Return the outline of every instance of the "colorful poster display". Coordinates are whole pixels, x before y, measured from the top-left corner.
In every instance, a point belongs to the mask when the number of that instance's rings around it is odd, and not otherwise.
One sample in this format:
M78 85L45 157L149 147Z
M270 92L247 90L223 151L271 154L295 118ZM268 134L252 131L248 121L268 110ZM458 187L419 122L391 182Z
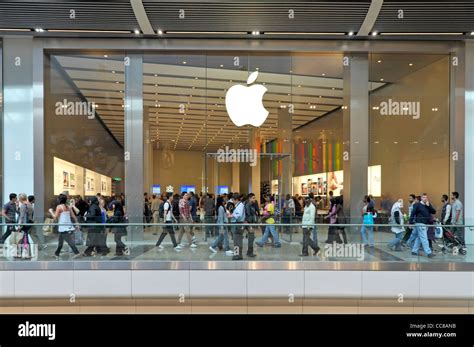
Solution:
M326 195L333 191L334 197L343 194L343 188L344 184L343 179L343 170L338 170L338 171L293 177L293 190L295 194L299 194L304 196L312 193L315 195ZM381 165L376 165L368 167L368 193L376 197L381 197Z

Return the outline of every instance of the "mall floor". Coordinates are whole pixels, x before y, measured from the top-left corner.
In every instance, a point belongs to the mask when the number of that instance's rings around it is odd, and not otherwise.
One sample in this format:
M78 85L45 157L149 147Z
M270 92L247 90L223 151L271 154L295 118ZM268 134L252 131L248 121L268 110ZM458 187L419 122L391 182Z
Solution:
M401 251L390 251L386 244L394 238L393 233L386 231L375 231L375 248L364 247L363 258L359 259L352 257L334 257L328 256L322 251L316 256L300 257L302 241L301 229L295 227L292 235L280 232L281 248L274 248L270 242L263 247L253 246L257 257L243 259L250 260L282 261L380 261L401 262L405 261L412 262L458 262L470 263L474 262L474 246L468 246L467 255L454 255L450 252L445 254L441 251L442 241L438 239L435 247L436 258L427 258L421 250L419 256L413 256L410 249L406 248ZM113 234L108 234L107 243L112 251L106 256L82 257L74 260L154 260L211 261L231 261L232 257L226 256L224 252L213 253L208 249L213 238L205 240L204 233L199 226L194 229L197 240L197 248L189 248L185 237L183 237L184 248L180 251L174 251L168 235L162 244L165 249L159 250L155 245L161 231L160 227L153 226L145 228L144 241L128 241L123 237L123 241L130 247L130 255L115 256L115 246ZM39 251L37 261L54 260L54 252L57 246L57 236L47 236L47 248ZM361 243L361 237L358 231L347 232L348 244ZM319 247L323 247L327 236L327 227L319 227L318 232ZM70 260L73 255L65 243L59 260ZM258 229L256 237L256 241L260 239L262 233ZM244 252L247 248L247 240L244 238ZM83 252L86 246L78 246L79 250ZM18 261L28 261L19 259Z

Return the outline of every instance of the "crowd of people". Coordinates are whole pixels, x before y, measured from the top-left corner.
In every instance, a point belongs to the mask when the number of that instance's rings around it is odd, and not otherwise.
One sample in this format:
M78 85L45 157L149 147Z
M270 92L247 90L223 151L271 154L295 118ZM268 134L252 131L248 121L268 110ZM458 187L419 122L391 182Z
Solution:
M286 195L279 199L271 195L265 196L261 204L253 192L246 195L235 192L216 196L209 194L196 194L192 192L148 196L145 192L143 213L145 230L152 230L153 234L158 236L156 247L160 250L164 249L163 242L168 234L175 250L180 251L187 247L193 249L198 247L196 229L202 230L206 241L211 238L209 251L215 253L222 251L234 260L242 260L244 256L251 258L256 256L254 247L263 247L270 243L273 248L281 248L280 233L290 233L302 230L302 250L300 256L308 256L310 247L316 256L319 252L317 224L329 223L326 243L348 243L346 228L350 222L345 213L343 196L333 196L330 191L327 208L325 199L310 193L307 197ZM65 241L75 257L98 255L105 256L111 252L106 242L108 233L114 233L115 256L127 255L131 252L122 239L127 233L127 219L124 195L108 197L97 195L84 199L80 196L70 196L65 192L57 197L48 212L51 223L58 234L58 243L54 256L59 259ZM406 211L403 199L399 199L391 206L388 223L395 237L387 245L390 251L396 252L410 249L413 255L419 255L420 247L428 258L434 257L435 229L437 224L450 230L460 244L461 254L465 254L463 211L463 207L457 192L452 192L450 204L447 194L442 196L442 208L437 219L435 209L425 193L419 196L412 194L408 197L408 207ZM34 226L34 196L12 193L1 211L7 227L0 240L0 244L4 244L13 232L22 232L22 243L37 243L39 250L47 247L42 228ZM373 196L364 196L361 214L360 241L369 248L374 247L374 231L378 214ZM81 239L80 224L87 233L86 240ZM81 254L77 245L85 245L85 249ZM244 237L247 237L247 248L244 252ZM261 229L261 238L256 239ZM185 235L187 243L182 242Z

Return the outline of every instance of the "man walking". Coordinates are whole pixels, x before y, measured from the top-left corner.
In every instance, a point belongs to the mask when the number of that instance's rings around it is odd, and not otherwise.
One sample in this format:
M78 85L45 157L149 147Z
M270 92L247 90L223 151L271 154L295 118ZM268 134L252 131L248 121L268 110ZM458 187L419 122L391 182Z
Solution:
M9 202L4 205L3 208L2 214L5 219L5 223L7 224L6 232L3 235L0 240L0 244L4 244L5 241L15 229L16 217L17 213L19 213L18 205L19 205L17 198L17 194L11 193L9 196Z
M426 224L429 224L431 219L431 215L436 214L436 210L432 207L429 201L427 194L423 193L421 197L421 201L415 204L413 208L412 212L410 216L410 224L415 224L415 228L417 235L414 245L412 249L412 255L418 256L419 249L421 244L426 255L430 258L435 256L429 246Z
M253 224L257 223L257 209L256 198L254 193L249 193L247 201L244 206L245 212L245 223L249 224ZM253 251L254 247L255 233L255 226L244 225L243 230L247 232L248 238L247 257L254 257L256 256ZM242 234L238 232L239 237L237 242L236 240L234 243L235 246L239 247L240 253L241 255L243 252L243 245Z
M451 223L454 226L453 231L454 235L458 238L462 245L464 251L466 251L465 242L465 232L464 227L459 227L464 224L463 211L463 205L459 198L459 192L452 192L451 197L452 200L451 209L452 214ZM461 253L465 255L465 252Z

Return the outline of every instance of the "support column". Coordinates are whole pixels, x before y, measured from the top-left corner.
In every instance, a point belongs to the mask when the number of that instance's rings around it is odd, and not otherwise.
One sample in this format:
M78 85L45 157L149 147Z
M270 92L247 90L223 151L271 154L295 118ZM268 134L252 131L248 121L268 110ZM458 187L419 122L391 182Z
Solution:
M288 155L280 159L282 163L282 174L280 178L281 185L279 188L279 195L284 196L287 194L292 194L292 125L292 116L285 107L285 109L278 108L278 138L282 143L282 155Z
M125 57L125 109L124 113L125 117L125 190L126 208L130 223L143 223L144 197L143 199L144 187L144 128L143 105L143 57L139 54L130 54ZM129 227L128 238L134 241L139 241L143 240L143 227Z
M472 225L474 221L474 182L472 178L474 177L474 162L472 159L474 156L474 42L465 42L465 73L464 77L465 81L465 91L464 95L465 99L465 145L464 149L465 166L464 177L466 178L464 184L465 189L464 196L459 198L464 198L464 203L465 213L464 217L465 224ZM472 229L466 229L465 236L465 242L468 244L474 244L474 228Z
M260 195L261 171L260 173L261 167L261 159L262 158L258 157L257 162L255 166L250 166L249 184L249 188L248 193L253 192L260 203ZM258 154L260 151L256 146L260 143L259 139L260 139L260 129L252 129L249 133L249 139L250 149L257 149Z
M145 140L144 141L144 158L143 162L144 168L144 192L152 193L153 175L153 143L151 142L152 136L150 129L149 122L149 118L148 107L144 107L143 118L143 131Z
M344 186L343 190L344 202L344 207L346 215L350 216L352 222L359 222L360 214L363 203L363 197L367 194L368 190L369 130L369 95L368 91L369 69L368 54L349 54L349 66L344 66L343 97L343 154L344 158L348 153L348 160L343 160L344 178Z
M8 201L8 195L13 192L18 193L34 194L35 160L34 126L33 107L33 37L12 37L4 37L3 44L3 52L4 56L3 63L4 110L3 133L2 139L3 143L3 167L4 171L3 192L3 201Z

